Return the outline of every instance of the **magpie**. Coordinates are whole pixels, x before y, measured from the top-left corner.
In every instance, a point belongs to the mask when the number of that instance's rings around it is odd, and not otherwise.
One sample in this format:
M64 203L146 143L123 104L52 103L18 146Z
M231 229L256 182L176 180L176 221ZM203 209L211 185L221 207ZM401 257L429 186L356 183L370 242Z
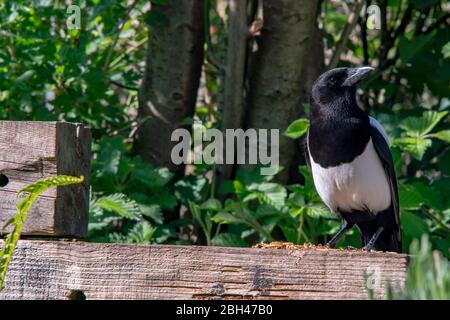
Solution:
M356 98L356 85L374 69L370 67L361 67L357 68L336 68L323 73L312 86L310 124L306 140L306 160L311 170L315 187L322 200L332 212L338 213L344 221L340 229L326 245L334 247L338 240L356 224L360 232L364 250L372 250L401 252L401 232L399 216L399 206L397 182L387 134L381 124L375 119L367 115L358 105Z

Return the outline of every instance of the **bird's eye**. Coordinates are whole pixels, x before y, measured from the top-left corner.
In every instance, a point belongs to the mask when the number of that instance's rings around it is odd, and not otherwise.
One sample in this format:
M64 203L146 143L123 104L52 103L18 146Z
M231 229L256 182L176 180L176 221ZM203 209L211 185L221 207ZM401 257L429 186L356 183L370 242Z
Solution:
M328 82L329 86L335 86L336 84L336 79L334 78L330 78Z

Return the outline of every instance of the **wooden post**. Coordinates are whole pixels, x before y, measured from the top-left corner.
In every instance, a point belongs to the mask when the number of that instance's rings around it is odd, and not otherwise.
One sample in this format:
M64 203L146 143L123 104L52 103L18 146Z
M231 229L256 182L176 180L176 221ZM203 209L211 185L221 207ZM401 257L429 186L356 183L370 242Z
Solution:
M407 255L393 253L353 251L326 249L277 249L231 248L191 246L83 243L75 241L42 241L20 240L4 282L5 290L0 293L0 299L64 299L82 297L89 299L368 299L371 289L375 298L384 298L389 284L396 288L404 284L408 259Z
M83 185L66 186L46 191L32 207L24 227L23 235L38 235L68 237L82 237L86 235L88 219L91 134L90 130L79 124L56 122L0 121L0 229L16 212L17 192L25 186L41 178L58 175L85 176L85 181Z

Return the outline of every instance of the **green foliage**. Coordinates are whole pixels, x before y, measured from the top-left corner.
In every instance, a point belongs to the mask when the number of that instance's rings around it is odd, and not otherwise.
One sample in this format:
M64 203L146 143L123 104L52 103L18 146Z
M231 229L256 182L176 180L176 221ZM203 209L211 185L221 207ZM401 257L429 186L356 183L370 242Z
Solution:
M137 105L137 91L119 89L111 81L135 88L142 75L142 68L139 62L144 60L147 36L144 9L145 1L139 1L127 17L128 0L105 1L101 0L73 1L74 5L79 5L81 9L81 29L68 30L66 23L68 16L66 3L62 1L31 1L19 0L3 2L0 17L0 47L5 48L0 53L0 118L15 120L63 120L88 124L93 128L94 137L98 138L105 133L110 134L116 130L129 130L130 117L129 112Z
M396 138L394 142L401 150L409 153L418 160L422 160L423 157L427 149L432 146L432 140L429 138L438 138L444 141L450 141L447 130L440 131L434 134L430 134L430 133L448 113L448 111L439 112L433 111L424 111L421 117L408 117L402 120L399 127L404 130L403 137Z
M164 168L156 168L139 157L130 157L127 153L123 140L119 135L111 138L104 137L97 147L100 151L93 163L92 181L93 189L102 191L92 193L90 209L89 238L93 241L110 241L135 242L139 239L146 239L145 242L154 243L176 241L176 225L164 224L164 212L170 212L180 203L175 195L176 188L171 182L174 175Z
M4 244L0 252L0 292L3 288L3 283L5 279L9 264L22 231L23 226L25 222L30 209L35 200L44 192L49 189L54 187L82 183L84 180L83 176L79 177L65 176L61 175L47 178L40 179L33 183L25 187L19 191L17 198L24 197L17 205L17 213L7 222L3 228L11 227L14 229L5 237Z
M91 205L91 210L95 211L99 214L103 214L104 210L113 212L125 218L132 220L139 220L141 217L141 211L136 201L130 199L125 195L121 193L117 193L110 195L101 197L95 200Z
M291 123L285 132L285 135L289 137L294 139L302 137L307 131L308 129L309 124L309 120L307 119L297 119L299 120L295 120L292 124Z
M86 123L91 126L93 134L92 196L90 209L89 240L106 242L203 244L226 246L248 246L260 241L285 240L297 243L327 241L339 228L340 220L325 207L315 191L310 172L306 167L300 167L301 184L285 185L276 183L273 176L260 176L258 168L238 170L233 180L224 182L216 191L215 166L200 164L190 167L190 174L180 178L165 168L158 168L144 161L133 152L133 144L138 123L135 117L137 106L137 88L142 78L148 38L147 26L162 28L170 21L160 11L166 0L152 1L153 9L148 11L148 1L137 1L133 9L127 0L100 0L72 1L82 8L81 30L68 30L66 24L66 5L62 2L17 0L4 2L0 7L0 72L0 119L17 120L60 120ZM400 1L379 2L386 5L388 34L383 34L383 30L369 30L351 33L343 56L351 58L339 62L339 67L370 64L378 68L374 76L363 83L362 107L381 122L388 132L399 182L401 217L404 239L404 252L418 238L428 234L431 247L450 257L450 116L450 34L445 24L436 25L431 31L427 29L443 17L442 0L410 0L413 10L407 29L395 35L408 6ZM180 125L190 126L195 122L202 122L205 128L219 128L223 77L211 63L210 55L224 64L222 54L227 37L227 29L216 11L210 9L210 29L201 90L194 115L181 121ZM345 1L323 1L321 20L323 40L328 51L333 51L348 17ZM285 136L296 139L304 137L309 123L307 119L298 119L285 129ZM359 246L359 233L352 229L338 245ZM383 51L390 43L391 47L384 56ZM428 17L421 22L422 14ZM362 20L359 29L365 26Z
M408 272L404 288L399 293L392 290L388 290L388 298L402 300L450 300L450 262L437 251L432 251L432 247L427 237L423 236L420 243L416 239L411 245L410 253L412 257L408 268Z

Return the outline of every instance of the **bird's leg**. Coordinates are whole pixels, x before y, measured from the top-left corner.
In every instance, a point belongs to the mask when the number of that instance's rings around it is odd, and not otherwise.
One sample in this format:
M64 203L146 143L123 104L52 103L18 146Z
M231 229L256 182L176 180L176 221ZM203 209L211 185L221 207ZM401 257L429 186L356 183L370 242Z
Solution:
M332 238L326 245L326 246L330 247L334 247L338 241L347 231L353 227L353 224L350 224L346 221L345 220L340 229Z
M368 251L372 249L374 247L375 243L384 229L384 227L380 226L372 237L369 241L362 249L362 250L366 250Z

